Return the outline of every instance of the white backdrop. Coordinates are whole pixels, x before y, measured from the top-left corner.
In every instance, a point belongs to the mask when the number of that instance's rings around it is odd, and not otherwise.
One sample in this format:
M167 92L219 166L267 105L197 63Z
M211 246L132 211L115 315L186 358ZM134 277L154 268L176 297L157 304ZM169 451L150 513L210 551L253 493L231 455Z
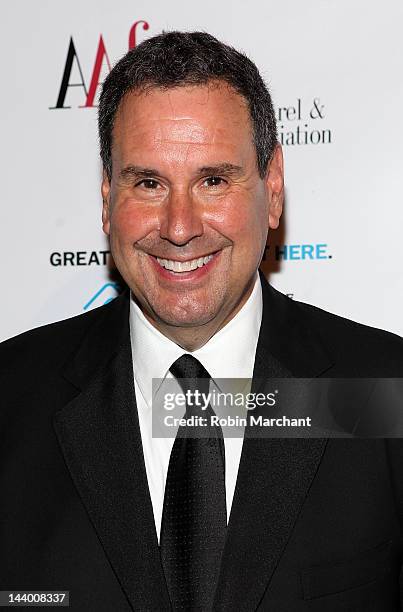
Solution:
M2 137L1 246L2 315L0 319L0 340L30 328L78 314L99 305L116 296L116 287L108 271L108 244L101 230L100 166L97 145L96 120L97 70L101 61L100 80L128 48L130 30L136 43L165 29L204 30L246 52L256 62L270 86L277 113L286 162L287 197L285 215L281 230L272 234L265 267L274 286L298 299L365 323L403 334L402 309L401 240L403 209L400 168L403 158L402 4L400 0L370 1L352 0L261 1L205 0L201 3L117 0L113 3L97 0L13 1L2 14L0 43L2 61L1 132ZM64 96L61 87L64 72L68 86ZM72 66L66 69L69 47Z

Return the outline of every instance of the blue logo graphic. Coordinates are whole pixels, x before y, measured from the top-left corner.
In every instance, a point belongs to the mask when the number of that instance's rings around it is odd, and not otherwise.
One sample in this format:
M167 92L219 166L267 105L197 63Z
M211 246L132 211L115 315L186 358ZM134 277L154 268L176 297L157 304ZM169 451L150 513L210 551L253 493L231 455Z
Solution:
M116 282L108 282L103 285L91 298L84 306L83 309L85 311L89 309L104 305L110 302L118 296L122 288L120 284Z

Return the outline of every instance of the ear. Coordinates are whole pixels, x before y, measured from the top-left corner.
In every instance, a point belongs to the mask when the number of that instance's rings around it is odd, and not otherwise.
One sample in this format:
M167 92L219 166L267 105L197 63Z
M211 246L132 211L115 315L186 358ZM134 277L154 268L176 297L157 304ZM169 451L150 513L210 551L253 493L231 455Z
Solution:
M271 159L268 165L265 179L269 198L269 229L277 229L278 227L283 208L284 196L284 176L283 157L281 145L277 143Z
M101 188L102 197L103 201L102 216L102 227L105 234L109 235L110 231L110 193L111 189L110 185L110 181L107 174L105 168L103 171L103 176Z

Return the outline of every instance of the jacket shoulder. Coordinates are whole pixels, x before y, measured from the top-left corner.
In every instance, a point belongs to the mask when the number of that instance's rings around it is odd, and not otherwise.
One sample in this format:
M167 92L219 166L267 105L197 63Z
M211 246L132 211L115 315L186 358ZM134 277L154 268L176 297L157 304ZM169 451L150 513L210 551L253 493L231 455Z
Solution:
M375 371L379 371L379 376L403 376L403 338L396 334L360 323L329 312L315 306L291 300L295 312L295 316L299 319L304 321L304 325L319 334L323 342L338 361L343 361L350 364L354 362L372 366Z
M0 343L0 373L12 369L17 365L20 367L32 365L37 367L40 362L43 366L47 363L52 368L63 363L78 345L91 327L101 321L114 307L113 301L105 305L101 306L89 312L77 315L67 319L35 328L8 339Z

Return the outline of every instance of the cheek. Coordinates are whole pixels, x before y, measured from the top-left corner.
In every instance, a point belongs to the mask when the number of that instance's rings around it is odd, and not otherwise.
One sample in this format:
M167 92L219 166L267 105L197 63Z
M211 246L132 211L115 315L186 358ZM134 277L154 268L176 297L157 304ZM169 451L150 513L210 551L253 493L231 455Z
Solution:
M267 211L264 199L252 199L240 198L226 202L221 208L211 215L210 222L220 233L224 235L232 241L235 247L241 248L243 245L252 250L260 248L260 240L265 241L268 226Z
M112 213L110 221L111 227L111 233L122 242L129 241L131 244L143 238L158 227L158 218L154 209L148 206L141 205L128 199L121 202L116 203L112 209Z

